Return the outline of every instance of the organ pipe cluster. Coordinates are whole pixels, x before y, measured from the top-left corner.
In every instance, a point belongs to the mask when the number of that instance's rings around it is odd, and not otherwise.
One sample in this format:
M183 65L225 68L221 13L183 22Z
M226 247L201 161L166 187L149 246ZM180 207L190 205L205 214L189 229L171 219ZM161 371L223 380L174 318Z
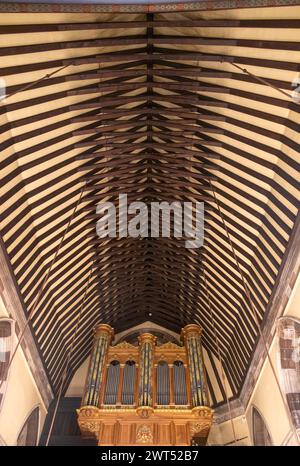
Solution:
M121 345L111 346L114 333L112 328L106 324L99 324L94 331L94 341L85 390L82 401L82 406L100 407L101 405L118 404L123 405L133 404L139 412L145 409L150 411L158 405L176 405L180 404L194 408L208 405L208 399L206 379L202 353L201 338L202 329L199 325L191 324L184 327L181 333L181 338L184 343L184 348L170 343L160 346L156 345L156 337L150 333L142 333L139 337L139 349L127 343L133 348L133 361L122 361L114 360L108 356L118 349ZM178 349L176 356L179 360L172 360L171 349L175 350ZM117 387L122 382L123 387ZM135 391L134 385L138 384Z

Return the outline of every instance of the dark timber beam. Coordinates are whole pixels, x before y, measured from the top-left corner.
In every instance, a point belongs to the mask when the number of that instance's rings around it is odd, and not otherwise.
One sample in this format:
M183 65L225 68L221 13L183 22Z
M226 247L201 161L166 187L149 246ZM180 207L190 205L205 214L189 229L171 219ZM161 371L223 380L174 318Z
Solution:
M107 29L141 29L149 27L170 28L178 27L179 28L249 28L296 29L300 28L300 21L297 19L293 19L239 20L222 19L218 20L194 20L196 19L180 20L173 19L169 20L141 21L123 21L83 23L45 24L39 24L3 25L0 26L0 34L19 34L39 32L72 31Z
M94 57L82 58L78 58L63 60L63 65L80 65L98 63L100 64L108 62L118 62L139 60L156 62L154 61L158 60L179 60L186 61L223 62L227 62L229 63L234 61L233 57L224 56L220 55L208 55L202 53L184 52L162 53L147 54L142 52L137 53L126 53L104 54Z
M67 93L69 96L84 95L96 93L99 93L116 90L116 91L125 90L131 91L146 88L156 88L170 90L180 90L184 89L191 90L197 92L202 92L223 93L227 94L231 92L229 89L224 87L208 86L204 86L196 83L188 82L182 82L179 84L175 84L171 82L149 82L146 81L142 82L135 83L111 84L101 83L96 87L87 87L86 89L82 89L69 91Z
M218 79L225 78L231 78L233 74L229 72L217 71L200 71L198 68L194 69L171 69L159 69L155 68L153 69L130 69L132 70L120 69L113 70L111 69L93 70L90 72L84 72L80 74L74 74L63 77L65 81L85 80L106 78L113 77L133 77L146 76L161 76L165 77L180 76L189 76L207 78L214 78Z

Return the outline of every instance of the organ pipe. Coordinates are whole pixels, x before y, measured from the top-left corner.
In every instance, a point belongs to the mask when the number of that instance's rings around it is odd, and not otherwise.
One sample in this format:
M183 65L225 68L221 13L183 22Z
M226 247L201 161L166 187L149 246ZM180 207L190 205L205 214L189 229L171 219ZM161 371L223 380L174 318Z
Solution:
M93 347L90 359L87 381L86 382L85 391L82 400L82 406L93 406L97 407L99 403L100 388L104 372L108 349L113 336L113 330L108 324L100 324L94 328L94 340Z
M191 398L193 407L197 407L206 406L208 402L207 387L202 353L201 338L202 329L199 325L193 324L189 324L182 329L181 337L185 344L188 359L191 387Z
M122 394L121 403L125 405L133 405L134 403L135 395L135 391L136 369L136 365L134 361L127 361L124 368L124 374Z
M140 408L148 408L152 407L153 403L153 374L154 352L154 346L156 341L156 337L149 333L144 333L139 336L140 348L140 367L139 390L139 398L138 403Z

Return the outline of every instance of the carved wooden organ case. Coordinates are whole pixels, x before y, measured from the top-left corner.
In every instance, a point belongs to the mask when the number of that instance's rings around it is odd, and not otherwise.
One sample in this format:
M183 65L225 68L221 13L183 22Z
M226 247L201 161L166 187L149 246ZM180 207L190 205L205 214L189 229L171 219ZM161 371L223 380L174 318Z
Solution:
M139 336L139 347L126 342L112 346L113 330L108 324L100 324L94 330L94 342L81 408L77 410L79 427L84 437L96 437L99 445L107 446L118 445L191 445L197 439L196 444L205 444L213 419L213 413L208 404L208 396L201 344L201 327L192 323L182 329L181 338L185 346L180 346L170 342L157 347L155 335L144 333Z

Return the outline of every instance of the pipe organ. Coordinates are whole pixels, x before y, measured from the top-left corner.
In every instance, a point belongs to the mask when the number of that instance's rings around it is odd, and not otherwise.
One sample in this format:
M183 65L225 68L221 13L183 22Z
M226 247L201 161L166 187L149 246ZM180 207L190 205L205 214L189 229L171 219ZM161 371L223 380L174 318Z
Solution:
M157 346L156 337L150 333L143 333L138 337L139 345L135 346L125 341L113 346L113 330L108 324L99 324L94 330L94 341L81 408L77 410L79 427L84 437L96 437L99 445L107 446L118 445L151 445L155 446L205 444L213 419L213 413L208 404L208 395L201 343L201 327L195 324L186 325L181 332L182 346L170 342Z

